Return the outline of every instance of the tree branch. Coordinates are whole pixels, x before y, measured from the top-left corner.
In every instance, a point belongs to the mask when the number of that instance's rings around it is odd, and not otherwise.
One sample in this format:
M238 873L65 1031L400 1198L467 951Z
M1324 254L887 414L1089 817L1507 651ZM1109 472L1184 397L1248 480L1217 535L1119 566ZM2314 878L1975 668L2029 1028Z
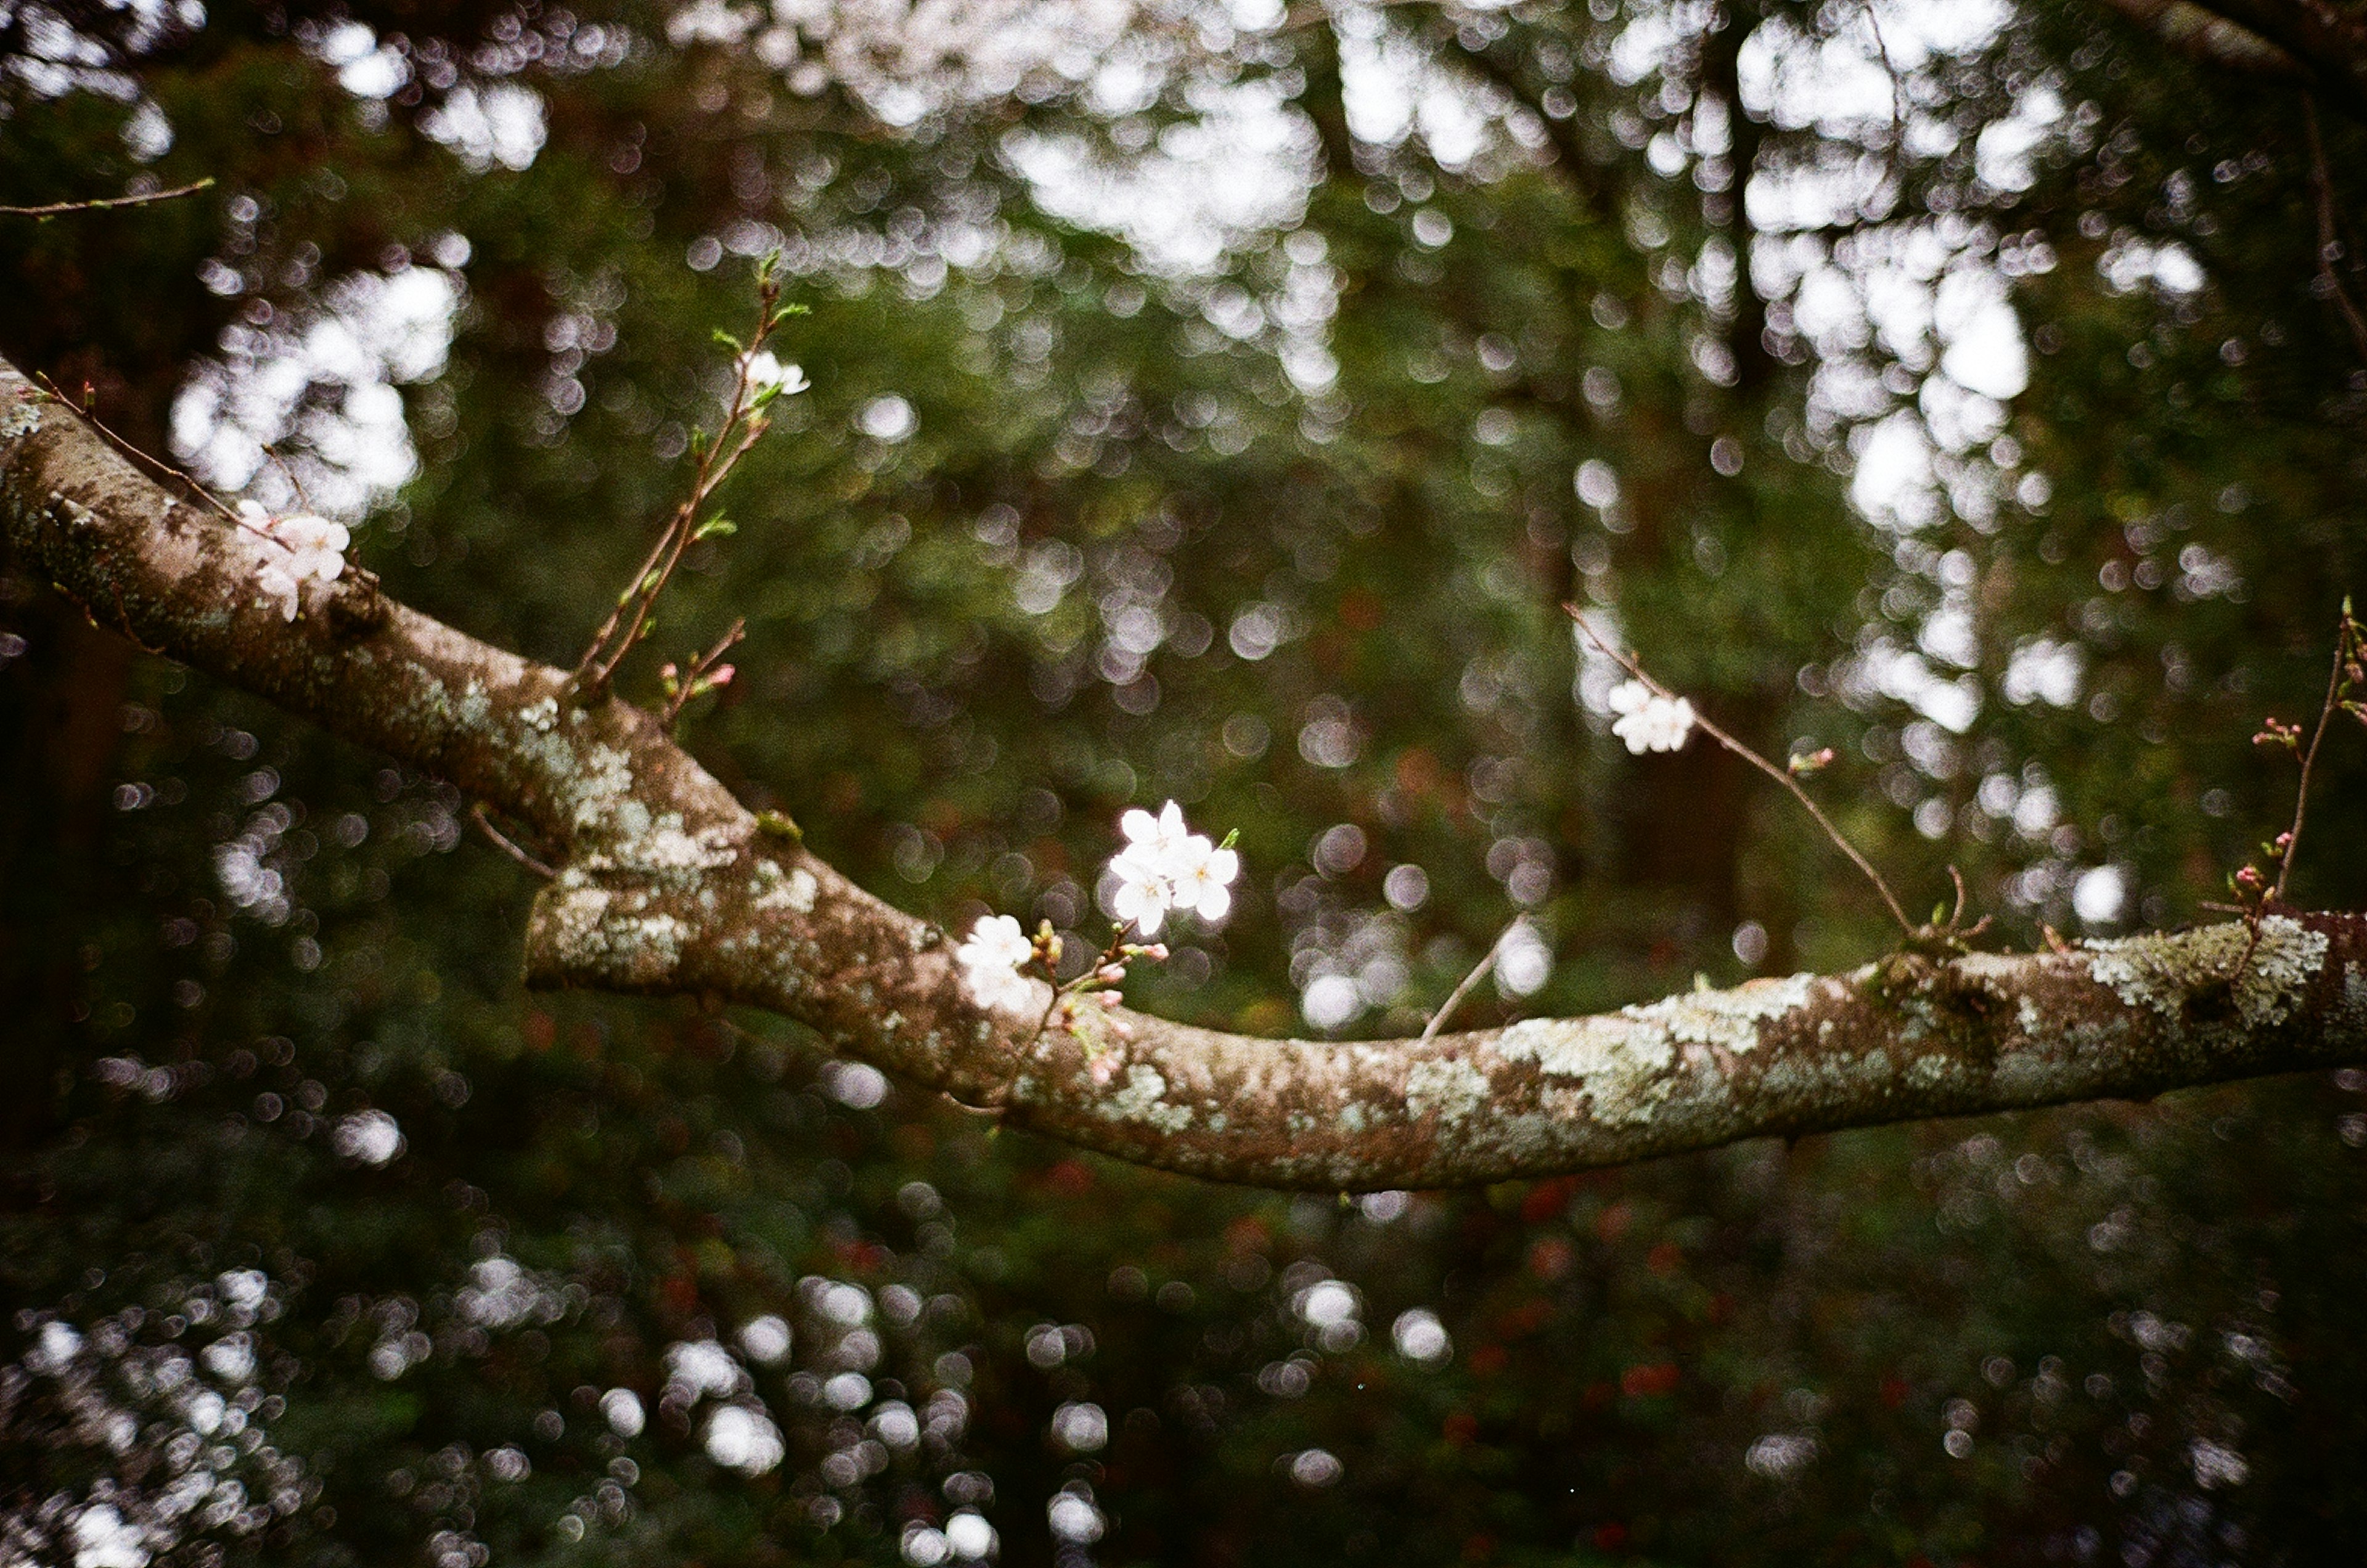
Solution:
M2213 66L2316 87L2351 118L2367 121L2367 25L2317 0L2101 0L2102 4L2149 32L2174 52Z
M2241 923L2032 955L1897 956L1841 976L1798 976L1675 997L1610 1014L1392 1043L1256 1040L1121 1013L1130 1032L1037 1032L1038 1009L980 1007L967 989L945 932L881 903L746 809L668 739L653 716L613 697L572 699L564 671L522 660L387 600L357 576L304 586L303 615L289 623L255 592L259 544L160 489L67 408L0 361L0 538L79 603L111 606L125 635L457 785L564 849L563 863L537 897L524 943L528 982L645 994L696 994L776 1010L815 1028L832 1047L1039 1134L1138 1163L1230 1181L1315 1190L1432 1187L1553 1174L1780 1134L2155 1092L2188 1085L2367 1060L2367 917L2271 914L2248 959Z

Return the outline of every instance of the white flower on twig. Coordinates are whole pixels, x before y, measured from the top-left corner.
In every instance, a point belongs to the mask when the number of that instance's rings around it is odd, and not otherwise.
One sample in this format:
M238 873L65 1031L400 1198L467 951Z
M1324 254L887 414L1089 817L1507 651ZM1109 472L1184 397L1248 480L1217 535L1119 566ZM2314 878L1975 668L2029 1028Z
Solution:
M1171 910L1190 909L1210 922L1222 919L1230 908L1229 883L1239 874L1239 854L1189 830L1179 805L1171 799L1157 817L1142 809L1128 810L1121 819L1121 829L1129 843L1110 863L1117 881L1111 906L1118 920L1134 925L1144 937L1155 936Z
M751 392L760 394L769 390L776 396L795 395L808 389L811 384L796 363L784 364L770 350L760 350L742 355L742 367Z
M309 579L329 583L339 580L345 569L344 552L350 544L350 532L342 525L311 514L275 516L253 501L239 502L241 527L261 542L266 555L256 572L256 582L266 598L278 609L283 619L293 622L300 607L300 585Z
M992 1009L1025 1010L1036 1004L1034 984L1020 971L1034 956L1034 946L1016 919L1007 915L982 917L975 923L968 938L956 947L955 957L962 967L967 987L979 1006Z
M1654 693L1641 682L1630 680L1614 689L1608 697L1609 706L1618 716L1613 724L1613 733L1624 741L1631 754L1677 750L1683 746L1697 717L1691 703L1682 697L1670 698Z

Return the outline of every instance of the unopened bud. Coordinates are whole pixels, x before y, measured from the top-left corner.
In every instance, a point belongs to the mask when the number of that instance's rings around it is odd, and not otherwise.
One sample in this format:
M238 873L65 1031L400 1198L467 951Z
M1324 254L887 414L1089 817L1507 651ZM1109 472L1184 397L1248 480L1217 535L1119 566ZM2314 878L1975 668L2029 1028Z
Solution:
M1116 985L1121 983L1127 976L1125 965L1114 963L1100 966L1095 972L1094 979L1105 985Z

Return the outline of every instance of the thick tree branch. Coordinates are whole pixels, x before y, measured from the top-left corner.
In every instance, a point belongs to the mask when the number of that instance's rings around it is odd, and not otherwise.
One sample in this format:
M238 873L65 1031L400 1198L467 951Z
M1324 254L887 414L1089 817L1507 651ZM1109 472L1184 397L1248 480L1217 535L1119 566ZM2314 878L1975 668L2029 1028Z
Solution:
M2314 86L2351 118L2367 122L2367 19L2319 0L2102 0L2103 4L2146 30L2174 51L2212 66Z
M254 588L259 546L148 480L61 403L0 361L0 537L105 626L454 784L564 848L564 863L538 896L525 942L529 981L650 994L700 994L774 1010L814 1027L834 1047L1046 1135L1138 1163L1254 1185L1331 1190L1452 1185L1604 1166L1749 1138L2158 1091L2229 1078L2367 1060L2367 917L2271 914L2251 947L2240 924L2033 955L1897 956L1847 976L1767 980L1572 1021L1537 1021L1421 1041L1334 1043L1248 1039L1126 1013L1098 1038L1035 1030L1043 1007L985 1010L968 995L945 933L868 896L803 849L778 818L762 825L640 710L610 696L571 707L564 672L516 658L384 599L365 580L306 584L302 616L289 623Z

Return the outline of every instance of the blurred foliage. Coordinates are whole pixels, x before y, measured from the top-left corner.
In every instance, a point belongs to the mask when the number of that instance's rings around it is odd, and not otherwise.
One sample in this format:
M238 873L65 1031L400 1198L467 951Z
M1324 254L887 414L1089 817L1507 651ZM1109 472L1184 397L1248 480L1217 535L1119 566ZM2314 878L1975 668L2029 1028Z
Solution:
M198 199L0 228L0 348L209 477L366 514L357 551L407 602L528 655L571 661L680 491L692 431L716 422L753 257L780 247L802 315L782 340L812 380L724 491L738 534L695 549L628 693L745 615L737 682L689 711L685 740L752 805L788 807L834 864L947 923L1002 909L1085 931L1119 810L1173 797L1245 855L1241 899L1129 996L1175 1016L1284 1033L1327 976L1353 1032L1410 1032L1522 909L1553 956L1538 989L1475 998L1467 1020L1590 1010L1751 972L1856 964L1886 941L1878 906L1781 800L1714 750L1625 756L1560 607L1576 601L1699 705L1766 750L1838 748L1817 788L1920 909L1961 866L2005 942L2190 920L2291 811L2292 770L2249 745L2262 716L2314 712L2342 589L2361 585L2367 373L2330 297L2358 276L2367 132L2327 120L2334 249L2324 252L2300 102L2174 61L2087 5L2043 5L1974 25L1843 6L1243 8L990 18L945 53L900 10L419 4L14 8L0 43L0 197L37 203L214 176ZM827 1060L778 1020L519 989L515 941L530 885L468 832L466 801L94 631L22 572L0 578L5 1187L0 1561L99 1561L97 1504L171 1562L930 1562L956 1509L982 1512L1010 1562L2307 1562L2361 1551L2363 1077L2262 1083L2124 1105L1741 1148L1587 1178L1356 1204L1225 1190L1069 1156ZM2294 890L2308 904L2367 900L2361 748L2338 736ZM1146 237L1145 212L1270 188L1206 244ZM722 1406L764 1413L786 1452L734 1471ZM1391 1326L1422 1310L1444 1324L1444 1359L1401 1354ZM767 1314L792 1331L780 1363L736 1348ZM680 1346L734 1346L718 1383Z

